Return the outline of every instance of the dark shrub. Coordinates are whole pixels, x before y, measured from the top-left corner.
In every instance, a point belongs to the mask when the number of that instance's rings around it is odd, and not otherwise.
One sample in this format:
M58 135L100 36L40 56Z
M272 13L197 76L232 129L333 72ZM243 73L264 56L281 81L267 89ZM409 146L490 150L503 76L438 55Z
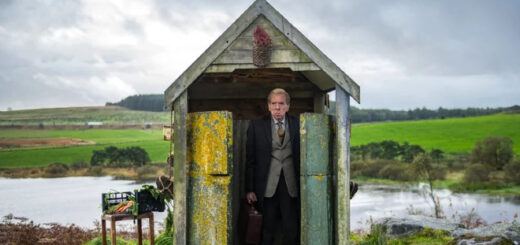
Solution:
M56 162L58 163L52 163L47 166L44 171L45 171L45 175L48 177L53 177L62 176L66 174L69 169L69 166L63 163L62 163Z
M405 181L414 180L414 174L412 173L410 164L404 163L392 163L394 164L389 164L384 167L379 171L378 175L380 178Z
M446 175L448 171L447 172L447 167L439 164L434 164L433 166L434 168L434 172L433 170L432 177L436 180L442 180L446 179Z
M90 167L88 166L90 165L85 162L75 162L71 164L70 167L73 170L77 170L86 168Z
M94 150L90 161L90 165L92 166L96 166L103 165L107 156L104 150Z
M356 161L351 163L350 173L350 177L353 178L359 177L362 176L362 169L364 168L365 162L360 162Z
M150 162L150 158L148 154L143 148L139 147L129 147L122 150L122 155L124 155L129 161L134 163L135 166L142 166L149 162Z
M504 165L508 164L513 158L513 151L512 149L513 143L511 139L507 137L488 137L481 141L477 142L475 146L472 151L471 160L474 163L482 163L494 168L494 169L501 170L503 169Z
M450 160L445 160L445 165L452 171L461 170L465 170L467 166L467 162L463 162L452 159L448 159Z
M504 167L505 176L506 180L517 184L520 184L520 161L515 161L508 164Z
M374 160L376 161L364 162L356 162L352 164L351 169L351 176L352 178L359 177L364 176L362 177L367 177L378 178L379 176L379 171L387 165L395 164L395 162L394 161L384 160Z
M490 167L487 166L483 164L471 164L466 170L464 174L464 181L469 183L480 182L488 181L489 179Z
M412 164L413 171L419 180L425 180L429 182L436 180L441 180L445 179L447 171L446 167L440 164L434 163L429 153L421 153L415 157Z
M430 151L430 155L433 161L438 163L439 162L444 158L444 152L442 150L438 149L433 149Z
M113 167L121 166L124 167L130 166L126 163L130 163L136 166L142 166L150 161L149 155L143 148L139 147L131 147L120 149L114 146L110 146L102 150L94 150L90 162L91 166L95 166L104 165L108 159L108 164Z
M109 164L117 163L125 161L124 160L124 156L123 152L116 147L114 146L109 146L104 149L105 155L108 159Z
M402 147L402 157L403 161L410 163L413 162L414 158L420 154L425 153L425 150L421 147L418 145L409 145L407 144L409 143L405 142Z
M390 140L386 140L381 142L380 141L380 145L383 150L383 152L381 156L381 158L389 160L391 160L395 158L401 154L402 149L398 142L397 142Z

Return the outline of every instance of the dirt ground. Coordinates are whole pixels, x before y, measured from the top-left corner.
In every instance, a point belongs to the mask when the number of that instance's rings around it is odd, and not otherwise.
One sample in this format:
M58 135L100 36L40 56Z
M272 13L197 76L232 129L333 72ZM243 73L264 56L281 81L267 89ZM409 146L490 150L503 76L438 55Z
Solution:
M82 145L90 145L95 144L95 142L80 140L82 139L66 138L24 138L22 139L19 138L15 139L0 139L0 149L7 148L29 147L40 146L61 146Z

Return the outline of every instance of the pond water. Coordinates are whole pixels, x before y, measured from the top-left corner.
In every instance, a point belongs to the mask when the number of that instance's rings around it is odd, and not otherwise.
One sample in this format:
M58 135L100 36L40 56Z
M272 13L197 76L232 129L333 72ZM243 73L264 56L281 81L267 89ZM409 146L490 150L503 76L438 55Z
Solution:
M41 224L55 222L63 225L74 224L86 228L95 228L94 221L99 221L102 213L101 204L101 193L117 191L132 191L138 189L144 184L155 185L155 182L141 183L137 183L131 180L116 180L112 177L66 177L64 178L32 178L18 179L0 178L0 214L2 217L8 214L12 214L18 217L25 217L37 223ZM154 213L154 220L162 222L167 212ZM128 223L132 224L132 221L123 221L122 224Z
M16 179L0 178L0 216L11 214L28 218L39 224L55 222L65 225L72 224L87 228L94 228L94 221L100 219L101 212L101 193L113 191L131 191L140 188L142 184L155 184L151 183L138 183L128 180L116 180L111 177L67 177L65 178L48 178ZM410 210L419 211L429 215L434 211L430 200L422 194L424 185L407 186L361 184L358 192L351 201L351 229L368 229L370 220L388 216L400 216L408 214ZM444 214L449 218L458 219L460 215L468 214L472 209L488 223L515 219L515 213L520 213L520 197L499 197L475 194L454 194L447 190L437 190L435 194L439 196ZM166 214L162 213L155 213L155 222L162 222Z
M410 214L417 213L428 215L434 215L434 210L433 203L425 190L429 189L427 184L409 185L391 185L369 184L363 184L359 186L359 191L351 201L351 225L352 229L368 229L371 219L374 220L383 217L393 216L398 217ZM504 197L479 194L463 194L453 193L449 190L444 189L442 190L434 190L435 195L439 197L443 214L447 219L459 221L461 216L466 216L473 210L475 214L479 215L486 223L491 224L496 222L511 221L517 219L514 214L520 214L520 197L516 196Z

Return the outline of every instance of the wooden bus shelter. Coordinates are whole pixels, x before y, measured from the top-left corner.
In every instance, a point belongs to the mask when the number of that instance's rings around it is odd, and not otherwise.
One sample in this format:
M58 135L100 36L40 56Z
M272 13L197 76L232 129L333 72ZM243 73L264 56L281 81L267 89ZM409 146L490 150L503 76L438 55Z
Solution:
M239 199L244 197L245 155L246 132L249 120L267 114L267 95L274 88L284 88L291 96L290 114L300 115L301 157L301 244L348 244L350 225L349 179L350 129L350 98L360 102L360 87L265 0L256 0L215 42L165 90L165 104L174 111L174 226L174 244L239 244L237 229ZM270 64L261 68L254 65L252 60L253 30L260 25L272 38L272 53ZM327 93L334 90L336 94L335 116L330 116L327 99Z

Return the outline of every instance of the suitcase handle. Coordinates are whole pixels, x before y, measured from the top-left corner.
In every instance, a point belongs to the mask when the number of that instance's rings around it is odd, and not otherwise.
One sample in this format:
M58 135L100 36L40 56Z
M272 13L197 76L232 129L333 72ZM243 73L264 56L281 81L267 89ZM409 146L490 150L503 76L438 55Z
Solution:
M250 205L251 208L250 213L257 214L259 214L259 212L255 206L256 205L251 204L247 204Z

